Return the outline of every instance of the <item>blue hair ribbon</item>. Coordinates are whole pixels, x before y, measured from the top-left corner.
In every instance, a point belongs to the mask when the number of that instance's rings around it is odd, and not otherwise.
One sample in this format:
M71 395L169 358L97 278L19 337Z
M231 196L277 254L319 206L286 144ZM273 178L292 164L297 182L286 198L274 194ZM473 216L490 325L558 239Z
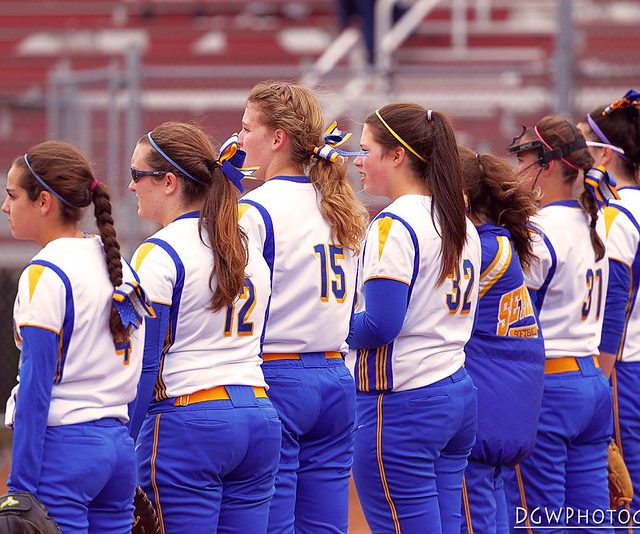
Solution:
M223 173L241 193L245 191L241 182L243 178L252 176L254 172L260 168L259 166L247 167L243 167L246 153L238 147L238 134L236 132L223 143L220 149L220 154L218 158L214 163L220 167Z
M30 164L28 160L28 155L24 153L23 159L30 173L47 191L53 195L65 205L71 208L77 208L79 207L72 204L55 191L34 171Z
M616 188L616 182L603 166L596 166L588 171L585 175L584 180L585 189L591 193L599 209L609 204L610 200L619 200L620 196Z
M350 133L340 131L337 127L337 122L334 120L324 133L324 144L320 146L314 147L313 152L316 156L334 163L338 156L367 156L367 151L348 151L338 148L350 138L352 134Z
M137 329L141 324L144 317L155 318L155 313L151 304L141 286L136 282L126 282L115 288L113 295L113 303L120 317L122 324L125 328L133 327L133 329Z
M190 179L200 184L204 185L202 181L198 179L188 172L163 151L159 146L153 139L151 135L152 131L147 134L147 139L155 150L169 163L173 166L181 173Z

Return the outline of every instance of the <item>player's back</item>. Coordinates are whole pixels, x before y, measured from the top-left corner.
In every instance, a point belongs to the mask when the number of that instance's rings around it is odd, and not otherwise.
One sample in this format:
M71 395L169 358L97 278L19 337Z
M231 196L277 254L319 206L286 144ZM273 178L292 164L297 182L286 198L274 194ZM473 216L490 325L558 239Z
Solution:
M116 348L109 327L113 290L107 270L102 242L97 236L82 238L62 238L52 241L36 255L21 276L15 310L17 335L22 326L35 326L59 333L60 341L48 422L49 426L84 422L107 417L114 417L127 421L127 403L133 400L141 368L142 342ZM134 274L123 260L123 280L134 281ZM143 333L139 330L134 333L134 340L142 339Z
M563 201L545 206L530 222L541 230L534 237L534 250L539 262L534 262L531 274L526 277L527 285L536 291L535 305L539 312L539 320L545 342L546 358L555 358L567 356L589 356L597 353L601 335L603 312L608 279L608 265L606 256L597 262L591 242L589 219L577 201ZM596 228L603 242L605 241L605 221L600 217Z
M156 233L138 248L132 260L151 301L170 306L169 326L165 346L161 357L160 398L179 396L215 386L232 384L263 386L264 382L260 368L260 336L264 328L265 313L269 295L269 274L266 264L255 247L249 247L249 261L245 271L247 278L242 293L233 305L217 310L211 310L212 289L217 285L215 277L210 281L213 259L206 234L202 238L198 229L198 212L190 212L180 217Z
M272 292L263 349L264 353L289 353L339 351L347 337L355 284L356 260L352 252L332 238L330 225L322 217L315 188L307 177L274 177L261 187L247 194L240 202L240 223L247 231L250 241L258 245L272 270Z

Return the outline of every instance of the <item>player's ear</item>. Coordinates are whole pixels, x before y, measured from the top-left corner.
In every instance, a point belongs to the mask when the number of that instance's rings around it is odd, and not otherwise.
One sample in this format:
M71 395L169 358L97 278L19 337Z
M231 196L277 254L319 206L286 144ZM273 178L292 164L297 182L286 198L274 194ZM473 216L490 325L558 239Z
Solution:
M168 195L174 194L176 192L178 185L178 179L173 172L168 172L164 178L164 182L165 194Z
M279 150L285 143L288 137L286 131L281 128L277 128L274 132L272 146L272 150Z

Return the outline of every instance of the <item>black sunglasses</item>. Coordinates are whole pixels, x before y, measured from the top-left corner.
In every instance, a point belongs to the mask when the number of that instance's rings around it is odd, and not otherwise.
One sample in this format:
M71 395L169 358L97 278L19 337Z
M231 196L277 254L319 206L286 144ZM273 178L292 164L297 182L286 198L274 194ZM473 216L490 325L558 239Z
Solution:
M165 171L153 171L139 170L133 167L130 168L131 173L131 177L134 183L138 183L140 179L146 176L161 177L168 173Z

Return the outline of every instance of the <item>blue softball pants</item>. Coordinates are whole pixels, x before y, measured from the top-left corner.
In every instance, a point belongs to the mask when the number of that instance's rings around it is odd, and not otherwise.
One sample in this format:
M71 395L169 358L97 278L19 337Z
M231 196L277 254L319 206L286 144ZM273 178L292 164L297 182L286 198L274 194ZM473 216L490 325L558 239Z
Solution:
M353 476L365 516L373 534L403 533L408 534L459 534L461 525L461 502L463 473L475 441L477 426L477 390L465 369L461 368L451 376L427 386L406 391L357 394L358 408L358 428L356 433Z
M462 534L508 534L509 530L502 466L494 466L473 460L469 460L464 476L465 480L465 485L463 489L463 517L461 529Z
M268 533L273 534L309 534L346 533L348 522L348 485L353 455L353 439L355 423L355 386L354 381L342 358L327 359L324 353L302 353L300 359L264 361L262 367L272 401L282 421L282 444L279 468L276 479L276 491L271 504Z
M257 398L251 386L226 386L230 399L198 402L184 406L175 406L172 398L152 404L141 428L136 447L139 482L156 507L163 534L266 533L269 505L274 489L274 482L280 448L281 426L276 412L268 398Z
M509 518L512 528L528 527L527 532L562 533L565 526L580 527L580 532L604 533L613 531L606 528L610 523L607 513L609 506L607 463L607 452L612 430L612 401L609 385L592 357L576 358L580 370L545 375L544 391L535 447L532 455L520 464L505 481Z
M64 534L130 534L133 520L133 502L136 480L135 455L132 440L125 425L113 418L105 418L96 421L52 427L48 427L46 431L40 484L37 491L37 496L47 508L51 517L57 522Z
M619 525L632 523L636 532L640 532L640 397L638 390L640 383L640 362L623 362L616 362L612 376L614 415L614 438L621 451L633 484L634 496L628 507L629 515L632 519L623 523L618 521Z

